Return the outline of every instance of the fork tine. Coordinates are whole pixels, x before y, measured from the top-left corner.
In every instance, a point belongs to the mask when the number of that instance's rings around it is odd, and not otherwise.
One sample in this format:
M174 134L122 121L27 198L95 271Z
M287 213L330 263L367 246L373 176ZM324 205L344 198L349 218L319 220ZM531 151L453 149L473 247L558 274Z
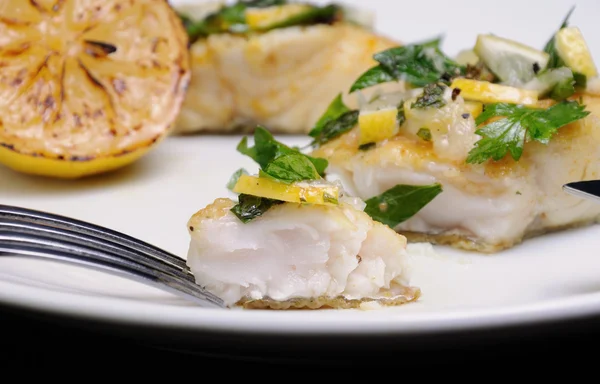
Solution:
M140 252L124 247L117 247L111 242L104 241L104 240L60 228L52 227L47 227L39 224L25 223L19 220L11 219L7 219L0 217L0 235L4 232L10 234L20 234L24 236L35 236L46 239L45 241L52 242L57 240L73 246L78 246L93 250L100 251L125 258L131 261L156 268L166 273L175 275L188 280L195 281L194 277L188 269L184 270L166 262L162 259L155 258L151 258L144 253Z
M187 270L188 268L185 260L177 256L167 252L152 245L122 233L103 227L72 218L25 208L3 205L0 204L0 216L18 220L24 220L28 222L59 228L73 232L84 234L118 244L125 247L144 253L149 256L162 259L182 269Z
M28 243L20 239L0 238L0 256L14 256L36 258L69 263L99 270L135 280L185 298L203 306L221 308L225 307L222 300L195 283L140 265L130 261L113 257L100 253L75 252L73 249L66 247L62 249L46 245L38 244L33 241Z

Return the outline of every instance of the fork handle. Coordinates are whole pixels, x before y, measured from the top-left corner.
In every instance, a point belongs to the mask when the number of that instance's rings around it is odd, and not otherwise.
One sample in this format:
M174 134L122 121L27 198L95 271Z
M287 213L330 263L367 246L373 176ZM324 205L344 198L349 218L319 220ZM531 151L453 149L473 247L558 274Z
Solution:
M175 277L158 273L154 270L137 265L104 258L94 258L83 254L75 255L71 252L64 251L59 249L52 249L34 245L15 244L9 241L0 240L0 257L20 257L41 259L72 264L126 278L157 288L209 308L223 308L222 300L208 293L199 285L195 286L184 280L183 281Z
M187 269L186 261L179 257L140 240L134 238L123 233L76 219L26 208L4 205L0 204L0 215L9 218L24 220L31 223L44 225L64 229L73 232L77 232L127 246L134 250L144 253L151 257L155 257L158 254L168 262L179 267L183 270Z

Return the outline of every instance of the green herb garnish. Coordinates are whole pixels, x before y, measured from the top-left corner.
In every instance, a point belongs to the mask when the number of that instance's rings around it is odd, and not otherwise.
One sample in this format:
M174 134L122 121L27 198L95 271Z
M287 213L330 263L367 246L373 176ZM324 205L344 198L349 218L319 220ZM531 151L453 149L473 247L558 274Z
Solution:
M548 96L554 100L559 101L565 100L571 96L575 93L575 87L576 81L572 76L571 78L567 78L557 83L550 92Z
M412 217L433 200L443 190L441 184L435 183L435 184L420 186L402 185L398 185L388 190L382 194L371 198L366 201L366 205L365 212L374 219L393 228Z
M359 111L355 110L356 111L350 111L345 113L335 120L330 121L324 126L322 130L315 138L311 144L313 146L318 146L323 144L351 130L358 123Z
M433 107L434 108L440 108L446 105L446 102L444 98L444 94L446 87L445 85L436 83L432 83L434 84L429 84L424 87L423 92L411 106L411 108L422 109Z
M397 115L396 119L398 123L399 126L402 126L406 120L405 112L404 107L404 101L402 101L399 105L397 109Z
M304 180L315 180L321 178L314 165L307 156L299 153L290 153L277 158L276 158L265 167L264 172L269 176L279 181L286 183L291 183Z
M555 44L555 35L553 35L546 44L543 51L549 54L549 60L547 65L545 69L554 69L564 67L566 67L565 63L559 55L556 49ZM587 77L580 73L574 72L573 76L576 88L585 89L587 82ZM559 29L560 30L569 26L569 20L576 6L573 6L568 12ZM564 88L563 93L564 95Z
M247 223L261 216L273 206L284 203L282 201L256 196L244 194L240 194L238 198L238 203L231 210L243 223Z
M241 168L240 168L231 176L229 182L227 183L227 187L229 190L233 190L239 179L242 175L248 175L248 173L245 169Z
M420 128L418 132L417 131L417 136L421 138L422 140L427 141L431 141L432 139L431 131L427 128Z
M564 67L565 65L563 61L558 54L555 47L555 37L554 34L546 44L544 48L544 52L548 53L550 57L547 66L548 69ZM568 27L569 19L575 8L573 6L567 14L560 27L559 30Z
M192 43L200 38L206 37L212 34L225 33L230 33L241 34L251 32L265 32L273 29L284 28L292 26L317 24L326 23L332 23L343 15L341 8L335 4L324 6L311 6L307 11L291 16L287 19L259 29L251 29L246 22L246 10L250 8L264 8L289 4L288 0L257 0L241 1L228 5L224 5L218 10L210 14L201 20L192 20L188 15L182 14L179 15L181 19L189 37L190 43Z
M343 102L341 92L330 104L325 112L317 122L308 135L314 138L310 145L315 146L321 145L350 130L358 123L358 119L359 111L348 108Z
M309 133L310 137L314 137L318 136L328 122L338 119L342 115L347 112L352 111L344 104L341 92L330 104L327 109L317 122L313 128Z
M351 92L379 84L396 80L400 81L404 80L413 86L422 87L440 81L450 82L452 78L465 74L466 68L448 57L439 49L440 39L436 39L422 44L414 44L393 48L377 53L372 57L380 64L370 69L357 79L350 89Z
M273 24L259 30L264 32L270 30L284 28L294 26L318 24L327 24L331 23L339 17L340 7L336 5L326 5L328 6L321 7L313 6L305 12L295 15L281 22Z
M382 83L386 83L391 82L396 80L396 78L385 70L382 66L375 66L368 70L357 79L350 89L350 93L354 92L358 90L371 87Z
M362 151L366 151L376 146L376 143L374 142L369 142L371 143L367 143L360 145L359 145L358 149Z
M563 101L545 109L534 109L519 105L501 103L486 105L484 111L475 119L478 127L493 117L503 117L502 119L492 122L477 130L477 134L483 137L468 154L467 163L482 163L491 158L497 161L501 159L509 152L514 160L518 161L522 155L525 142L534 140L547 145L553 135L563 126L583 118L589 115L584 106L575 101Z
M297 149L293 149L278 141L265 128L258 126L254 131L254 147L248 147L248 138L244 137L236 147L239 152L253 159L260 166L259 177L268 177L277 181L288 184L299 181L321 179L324 175L329 162L325 159L311 157L302 153ZM246 223L263 214L274 205L284 203L279 200L256 196L241 194L238 203L230 210L241 220ZM244 170L238 170L232 177L228 185L232 189Z
M259 126L254 133L254 147L248 147L248 140L245 136L237 146L237 150L241 153L251 158L260 165L263 172L272 161L282 156L290 154L298 154L307 158L314 166L320 176L324 176L328 163L327 159L320 158L316 158L303 154L298 149L293 149L274 139L271 133L264 128Z

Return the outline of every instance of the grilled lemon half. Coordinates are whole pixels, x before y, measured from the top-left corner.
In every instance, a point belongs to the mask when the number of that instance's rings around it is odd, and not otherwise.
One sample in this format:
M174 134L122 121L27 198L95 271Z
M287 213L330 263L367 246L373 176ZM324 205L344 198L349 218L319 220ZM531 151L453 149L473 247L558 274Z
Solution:
M1 0L0 5L0 163L21 172L63 178L75 178L114 170L139 159L168 134L179 112L190 77L187 35L180 20L166 0Z

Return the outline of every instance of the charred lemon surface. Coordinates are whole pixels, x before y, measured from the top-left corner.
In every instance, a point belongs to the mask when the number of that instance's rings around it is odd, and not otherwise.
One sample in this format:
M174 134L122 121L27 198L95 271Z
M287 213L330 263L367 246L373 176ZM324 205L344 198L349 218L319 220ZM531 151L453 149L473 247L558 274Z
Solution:
M16 170L33 174L71 178L113 170L135 161L167 135L179 111L190 78L187 45L187 36L179 19L165 0L3 0L0 4L0 162Z

